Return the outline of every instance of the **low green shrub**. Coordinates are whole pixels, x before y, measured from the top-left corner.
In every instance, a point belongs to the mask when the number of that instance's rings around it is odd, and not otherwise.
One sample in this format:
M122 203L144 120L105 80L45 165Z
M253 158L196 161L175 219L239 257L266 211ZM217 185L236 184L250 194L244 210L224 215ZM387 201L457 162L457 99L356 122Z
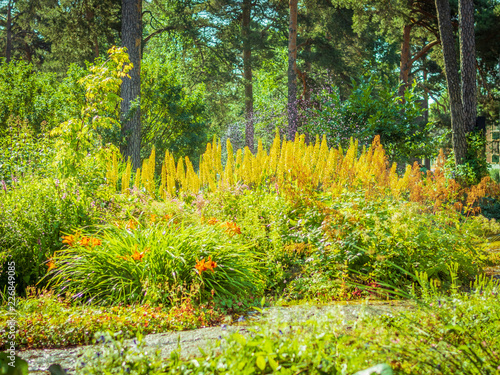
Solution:
M329 216L322 225L324 241L320 249L324 251L327 260L339 264L347 264L348 268L362 273L364 277L382 282L396 282L400 287L408 283L398 269L394 269L393 264L411 273L424 271L432 278L436 278L444 282L448 281L448 264L459 263L459 279L468 285L484 264L486 256L479 245L486 240L480 233L483 222L475 218L464 219L460 214L452 210L427 213L419 205L410 203L404 204L384 200L378 201L351 200L334 205L334 214ZM500 227L497 223L495 231L500 232Z
M110 373L115 374L158 375L162 373L163 362L160 357L160 350L158 349L154 352L147 352L143 344L142 335L140 335L135 339L133 344L126 343L122 334L105 332L96 334L94 339L99 343L103 343L99 347L86 350L76 365L76 374L83 375L97 375Z
M387 199L366 201L362 196L352 196L344 195L343 200L329 203L322 208L309 207L301 210L299 215L289 219L290 224L294 224L284 241L285 245L279 260L284 268L282 287L289 298L319 298L323 300L353 298L352 288L345 287L344 282L350 277L367 284L375 282L396 283L398 288L410 288L412 281L404 272L426 272L431 278L439 280L444 288L450 284L448 265L459 263L458 278L465 287L488 262L488 256L483 245L490 236L500 233L500 225L481 216L465 217L453 210L430 212L416 203L405 203ZM365 293L357 293L359 298Z
M242 295L261 292L263 282L262 265L258 263L262 255L252 244L247 244L239 240L237 232L239 228L233 223L190 225L182 223L176 223L176 219L158 220L145 224L134 218L124 223L101 227L95 237L76 235L67 236L65 240L69 247L56 253L51 260L50 286L76 300L93 301L113 304L124 303L162 303L169 304L184 293L199 293L201 299L210 298L214 295Z
M27 176L17 181L10 188L0 189L0 267L3 271L0 275L0 290L4 289L7 280L6 267L7 261L15 261L17 292L22 295L27 286L36 285L47 270L46 260L62 247L61 235L75 228L91 224L96 221L96 203L93 197L89 196L75 184L68 181L60 181L47 178L33 178Z

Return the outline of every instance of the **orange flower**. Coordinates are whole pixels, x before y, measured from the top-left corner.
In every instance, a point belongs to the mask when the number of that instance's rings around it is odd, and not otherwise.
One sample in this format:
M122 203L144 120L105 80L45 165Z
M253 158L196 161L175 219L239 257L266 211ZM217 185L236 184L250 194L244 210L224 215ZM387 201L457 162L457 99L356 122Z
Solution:
M144 256L144 253L146 252L141 252L135 251L137 252L134 252L131 256L133 260L137 261L141 261Z
M145 253L149 251L149 250L147 247L143 252L139 252L137 249L137 243L134 248L135 251L134 252L131 256L132 259L136 261L141 261L145 254Z
M63 244L65 244L69 247L72 247L76 241L75 236L73 235L68 235L66 236L62 236L63 241L62 239Z
M237 226L237 224L233 222L224 222L226 223L222 223L221 226L226 228L225 231L230 235L241 234L241 228Z
M155 223L156 221L156 215L152 214L151 216L150 214L150 221L151 223Z
M168 221L172 219L173 215L171 214L166 214L164 217L165 220Z
M91 238L91 243L92 247L100 246L102 243L100 239L96 238Z
M90 246L91 244L91 238L87 237L83 237L79 242L80 245L86 247Z
M48 271L50 271L55 268L56 268L56 266L53 260L51 259L50 258L47 264L48 266Z
M208 220L208 224L211 225L216 225L214 224L218 223L218 219L214 217L212 217Z
M128 229L132 230L136 229L137 225L137 222L135 220L131 219L126 223L126 229Z
M210 255L207 261L205 261L203 257L199 262L198 258L195 267L198 273L201 275L203 271L211 270L213 273L216 266L217 268L217 263L212 260Z
M92 237L83 237L79 242L80 245L86 247L93 247L100 246L102 243L100 239Z

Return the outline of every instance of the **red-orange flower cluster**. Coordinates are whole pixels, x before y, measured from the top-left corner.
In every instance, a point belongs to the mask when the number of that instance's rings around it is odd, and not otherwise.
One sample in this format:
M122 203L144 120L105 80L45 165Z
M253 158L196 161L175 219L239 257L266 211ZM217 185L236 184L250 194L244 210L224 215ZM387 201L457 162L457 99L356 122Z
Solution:
M199 261L198 259L195 267L198 273L201 275L203 271L211 270L213 273L216 266L217 268L217 263L212 260L210 255L207 261L203 260L205 259L203 258Z

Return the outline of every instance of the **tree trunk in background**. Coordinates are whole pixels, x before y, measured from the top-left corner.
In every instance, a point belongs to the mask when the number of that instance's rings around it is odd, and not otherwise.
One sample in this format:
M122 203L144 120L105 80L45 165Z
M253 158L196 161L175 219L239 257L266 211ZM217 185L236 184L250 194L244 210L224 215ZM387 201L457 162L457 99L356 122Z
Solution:
M453 148L455 155L456 166L464 163L467 150L466 131L465 124L463 120L463 111L461 99L461 94L459 77L454 42L449 3L449 0L435 0L437 9L441 43L442 44L445 66L445 73L447 81L448 91L451 109L452 136L453 140Z
M474 28L474 5L473 0L459 0L459 18L460 54L462 86L462 98L464 122L466 131L469 132L473 130L476 122L476 108L477 104L476 79L475 37Z
M410 40L412 25L405 25L404 29L402 45L401 46L400 71L399 83L400 83L399 91L398 95L404 98L404 94L409 81L409 77L411 66Z
M245 93L245 146L248 146L251 152L254 152L254 140L253 97L252 69L251 54L250 28L251 14L251 0L243 0L242 13L242 26L243 48L244 81Z
M6 45L5 49L6 63L8 63L11 61L12 47L12 10L11 1L9 1L7 7L7 11L6 32Z
M294 140L295 134L298 128L297 92L297 75L296 70L297 48L297 11L298 0L289 0L290 19L289 20L289 33L288 56L288 135L290 140Z
M141 144L140 99L140 90L141 86L140 71L141 63L142 19L142 0L122 0L122 45L127 48L130 60L133 64L133 69L129 72L130 78L124 78L121 88L121 95L122 135L124 143L121 147L121 151L126 160L130 156L134 169L140 168L141 164L140 150ZM138 101L131 112L131 101Z

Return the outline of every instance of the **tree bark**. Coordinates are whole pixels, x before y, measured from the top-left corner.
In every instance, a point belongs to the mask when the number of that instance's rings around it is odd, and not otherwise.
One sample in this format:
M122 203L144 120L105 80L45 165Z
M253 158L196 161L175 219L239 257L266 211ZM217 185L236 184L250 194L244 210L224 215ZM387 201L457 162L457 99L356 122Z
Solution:
M11 61L12 47L12 6L11 1L9 1L7 7L7 11L6 32L6 45L5 49L6 63L8 63Z
M288 135L290 140L294 140L295 134L298 128L297 90L297 75L296 70L297 48L297 14L298 0L289 0L290 19L289 20L289 33L288 56Z
M449 0L435 0L437 9L441 43L442 44L445 66L445 73L447 81L448 91L451 109L452 137L453 148L455 156L455 165L464 164L467 150L466 131L465 124L463 120L463 112L459 76L455 50L453 33L449 3Z
M250 151L254 153L254 143L253 94L251 50L250 32L251 10L251 0L243 0L242 11L242 26L243 48L244 81L245 95L245 145L249 147Z
M412 25L405 25L403 33L403 39L401 47L400 70L400 74L399 81L400 79L399 96L404 98L404 94L409 81L409 75L411 67L410 39L411 33Z
M142 24L142 0L122 0L122 45L127 48L130 60L133 65L133 69L129 72L130 78L124 78L121 87L121 94L122 136L125 142L121 147L121 151L126 160L130 156L134 169L140 168L141 162L140 152L141 142L140 100L141 79L140 78L141 56ZM134 106L132 108L132 102L134 102Z
M459 0L459 19L460 55L462 82L462 100L465 128L467 132L473 131L476 121L477 92L476 89L476 69L475 46L474 19L474 5L473 0Z

